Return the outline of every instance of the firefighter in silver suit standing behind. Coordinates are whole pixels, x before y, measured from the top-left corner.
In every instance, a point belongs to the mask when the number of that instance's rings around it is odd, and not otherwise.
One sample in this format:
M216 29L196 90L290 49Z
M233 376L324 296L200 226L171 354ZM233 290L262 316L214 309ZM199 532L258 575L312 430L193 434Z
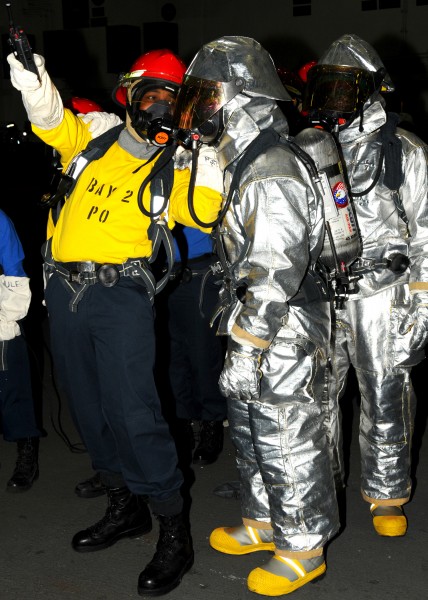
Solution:
M427 146L415 135L397 127L397 115L386 113L382 94L394 91L393 84L379 56L372 46L354 34L346 34L335 40L308 73L307 93L303 108L309 112L312 122L335 133L342 152L361 237L362 255L350 268L361 277L358 282L359 291L349 297L341 309L336 310L335 339L332 377L330 383L330 407L338 460L334 469L342 474L338 402L344 391L350 365L354 366L361 396L361 410L359 436L361 455L361 490L363 498L370 506L374 529L380 536L400 536L406 534L407 522L402 506L409 500L411 492L410 467L415 398L411 380L411 369L423 359L428 332L428 197Z

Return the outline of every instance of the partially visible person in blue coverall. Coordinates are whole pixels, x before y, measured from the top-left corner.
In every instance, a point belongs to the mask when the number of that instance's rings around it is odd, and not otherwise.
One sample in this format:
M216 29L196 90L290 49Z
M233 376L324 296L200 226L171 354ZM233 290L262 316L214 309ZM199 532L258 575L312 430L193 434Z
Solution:
M195 228L177 225L174 229L175 262L171 278L164 292L156 299L161 361L163 366L167 354L169 379L164 399L172 398L171 406L166 408L171 412L171 422L179 454L187 462L190 457L193 464L206 465L214 463L222 451L224 432L223 422L227 417L227 402L220 392L218 382L223 366L225 350L224 338L217 336L215 328L210 326L210 319L219 301L219 278L217 274L218 258L214 251L212 236ZM192 421L200 421L198 445L191 454L196 443ZM163 370L159 368L162 378Z
M32 391L30 366L27 346L20 327L20 321L27 315L31 299L29 280L23 266L24 252L13 223L4 211L0 210L0 361L0 414L2 431L4 440L17 443L17 461L12 477L8 480L6 490L10 492L24 492L30 489L39 476L38 455L40 432L36 423L35 411Z

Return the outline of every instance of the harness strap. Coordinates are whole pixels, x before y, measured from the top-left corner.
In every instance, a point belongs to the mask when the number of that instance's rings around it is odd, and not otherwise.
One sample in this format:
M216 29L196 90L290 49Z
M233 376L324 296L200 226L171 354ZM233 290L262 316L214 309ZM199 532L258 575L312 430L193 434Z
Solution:
M168 282L174 261L175 255L172 233L167 224L164 220L159 219L151 222L148 231L148 236L152 243L152 254L148 262L150 263L154 262L158 254L160 248L163 243L166 255L167 269L166 271L159 281L155 283L155 289L154 293L156 294L163 290L167 283Z
M125 124L119 124L88 143L87 147L73 158L68 167L65 173L61 175L56 192L52 195L58 200L53 205L52 216L54 224L56 225L62 207L65 201L65 198L70 196L77 182L78 178L89 163L102 157L110 147L118 138L120 133L124 128Z
M396 134L397 125L400 121L400 117L397 113L391 112L387 112L387 122L382 126L380 134L385 154L385 168L384 183L390 190L398 190L402 184L404 179L404 175L402 171L402 144L401 140Z
M219 278L223 272L223 268L221 263L218 259L217 261L210 265L203 275L203 278L201 284L199 300L199 311L202 318L206 317L203 311L203 306L205 287L207 282L209 278L213 276ZM221 283L221 279L215 283L219 286Z
M256 138L252 141L244 152L231 166L236 165L232 178L227 198L225 204L225 208L233 201L233 209L236 214L236 207L239 199L236 194L239 188L240 179L245 168L259 156L261 152L268 148L289 142L283 139L274 129L261 130ZM216 253L219 257L220 265L217 272L223 272L224 293L220 295L220 299L218 304L211 319L210 325L212 326L217 318L237 298L236 289L245 287L245 282L236 282L232 273L233 267L227 259L223 244L221 224L218 224L213 231L213 238L215 242ZM243 227L237 217L237 222L245 242L238 258L235 262L235 264L239 263L245 256L249 248L250 242ZM240 294L242 302L244 300L244 294Z
M367 189L361 192L357 193L350 190L352 197L361 197L369 193L376 185L381 175L383 164L385 168L383 180L384 185L393 192L393 199L401 219L407 224L408 220L399 194L399 190L404 180L404 175L402 167L402 141L396 134L397 125L399 124L400 118L398 114L393 112L387 112L387 119L380 129L380 134L381 146L378 166L372 182Z
M141 262L145 259L128 259L124 264L124 271L123 275L128 275L135 281L140 284L145 286L147 290L151 304L153 305L154 301L154 297L157 292L157 287L155 279L152 273L148 268L143 266Z
M148 266L148 262L146 258L130 259L121 264L100 264L89 261L77 263L64 263L58 262L53 259L51 248L52 237L42 245L42 254L44 258L44 271L45 287L51 274L56 273L60 276L60 280L68 292L72 294L69 304L70 312L77 312L77 307L85 292L89 286L99 283L107 288L115 285L120 277L129 276L137 283L145 287L152 305L156 291L156 281Z

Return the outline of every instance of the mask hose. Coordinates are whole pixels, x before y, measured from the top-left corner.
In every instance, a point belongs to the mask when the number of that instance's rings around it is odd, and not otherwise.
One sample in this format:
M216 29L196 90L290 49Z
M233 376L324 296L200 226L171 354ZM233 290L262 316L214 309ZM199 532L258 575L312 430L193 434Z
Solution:
M171 145L164 149L160 148L153 156L151 159L152 160L158 156L161 151L162 155L157 162L155 166L140 186L138 193L138 207L142 213L152 219L161 215L165 211L170 197L165 197L161 207L157 212L148 211L143 204L143 194L147 186L152 180L165 166L173 157L178 143L174 141Z
M197 133L191 133L192 143L191 147L192 157L192 164L190 181L188 191L188 207L191 216L197 225L204 228L216 227L221 222L225 215L231 201L231 198L229 198L214 221L207 223L200 220L196 214L194 207L194 200L193 200L195 184L197 172L197 166L199 151L198 143L201 136Z

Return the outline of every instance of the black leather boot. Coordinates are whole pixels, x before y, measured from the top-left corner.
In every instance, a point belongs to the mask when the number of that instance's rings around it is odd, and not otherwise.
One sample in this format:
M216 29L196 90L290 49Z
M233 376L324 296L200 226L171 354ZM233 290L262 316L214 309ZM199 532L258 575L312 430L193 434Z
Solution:
M193 455L193 464L207 465L216 461L223 448L224 433L223 422L221 421L202 421L200 432L200 441Z
M122 538L127 537L135 537L150 532L152 528L152 522L149 509L143 498L131 493L127 487L106 488L108 506L104 517L92 526L75 534L72 540L72 548L78 552L85 552L101 550L112 545Z
M12 476L7 483L7 492L23 492L29 490L32 486L34 481L38 479L39 475L38 458L39 438L28 438L17 440L17 450L18 454L15 468Z
M101 479L100 473L97 472L91 477L77 484L74 491L75 491L76 495L82 498L91 498L100 496L106 494L106 490L104 485L102 484Z
M155 515L159 522L160 532L155 554L150 562L140 574L138 581L138 591L139 595L156 596L166 594L179 585L183 576L191 567L194 561L194 554L191 539L182 514L172 516Z

